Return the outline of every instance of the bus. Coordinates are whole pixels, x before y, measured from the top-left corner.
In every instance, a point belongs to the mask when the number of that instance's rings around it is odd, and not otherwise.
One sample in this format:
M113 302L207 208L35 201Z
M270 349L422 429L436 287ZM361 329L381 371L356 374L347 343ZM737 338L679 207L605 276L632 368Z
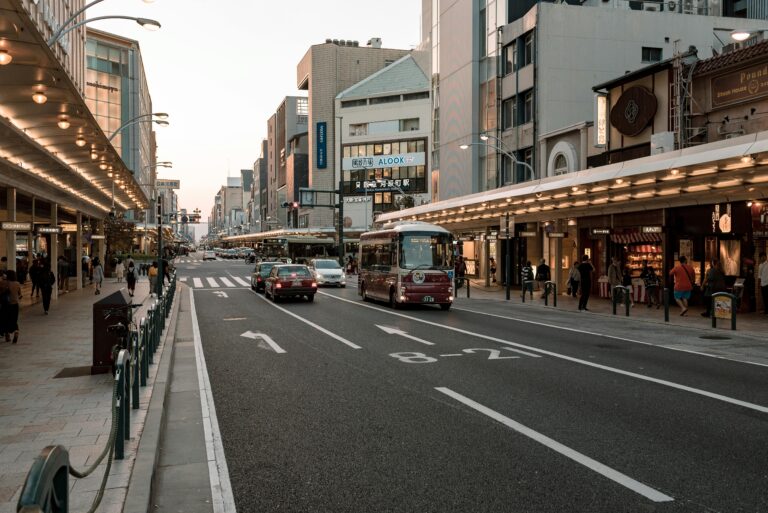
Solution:
M388 302L394 309L406 304L438 304L443 311L448 311L454 299L453 276L453 238L450 232L438 226L424 222L402 221L385 225L381 230L363 233L360 237L359 250L359 279L358 294L366 301L374 299Z
M336 244L333 238L322 238L307 236L285 236L274 238L266 238L261 241L261 245L258 251L263 258L274 259L290 258L295 263L307 263L314 258L325 258L336 254L337 249Z

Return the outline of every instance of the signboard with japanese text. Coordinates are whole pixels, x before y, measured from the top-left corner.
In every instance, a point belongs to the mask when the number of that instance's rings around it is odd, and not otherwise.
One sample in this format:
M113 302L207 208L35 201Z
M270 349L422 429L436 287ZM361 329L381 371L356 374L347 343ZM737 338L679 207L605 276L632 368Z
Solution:
M421 165L425 165L425 153L421 152L419 153L412 153L389 155L363 156L361 157L345 157L342 164L344 170L368 169L385 168L392 168Z
M178 190L180 188L180 180L176 179L162 179L158 178L156 181L157 188Z
M31 231L32 227L31 223L27 222L11 222L8 221L0 223L0 229L10 231Z
M355 181L355 188L356 192L370 191L373 192L384 192L399 191L400 188L404 191L409 189L411 185L411 180L406 178L407 179L389 179L371 180Z
M327 122L316 122L316 148L317 168L322 169L327 169Z
M732 318L733 310L733 301L732 297L728 296L715 296L713 300L714 302L714 314L716 318L729 320Z

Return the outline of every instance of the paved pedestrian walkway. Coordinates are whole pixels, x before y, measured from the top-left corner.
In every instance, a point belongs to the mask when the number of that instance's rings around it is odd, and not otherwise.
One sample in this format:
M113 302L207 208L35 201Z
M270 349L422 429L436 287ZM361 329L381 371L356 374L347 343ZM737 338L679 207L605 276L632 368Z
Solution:
M72 289L52 303L49 315L45 316L41 305L26 292L20 315L20 339L15 346L0 340L0 513L14 512L25 479L34 459L45 446L59 444L68 449L71 465L80 470L93 463L105 446L109 437L113 383L112 374L89 375L92 358L92 304L127 285L109 278L103 286L101 295L94 295L93 285L79 291ZM98 512L103 513L122 513L128 485L157 371L158 365L152 365L147 387L141 388L140 409L131 412L131 438L125 445L125 459L113 462L105 494ZM70 511L87 511L99 488L106 464L106 459L89 478L79 479L70 478ZM150 303L148 280L144 278L138 282L134 302L144 305L134 313L134 319L141 319ZM162 343L155 358L160 358L164 347Z

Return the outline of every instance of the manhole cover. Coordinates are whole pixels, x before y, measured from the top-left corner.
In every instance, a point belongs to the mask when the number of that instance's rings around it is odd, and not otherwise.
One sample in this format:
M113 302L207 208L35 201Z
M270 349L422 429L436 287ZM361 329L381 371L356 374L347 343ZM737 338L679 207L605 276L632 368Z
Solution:
M703 335L699 337L700 339L711 340L731 340L731 337L719 335Z
M83 366L81 367L64 368L54 376L54 379L59 378L66 378L87 376L91 375L91 366Z

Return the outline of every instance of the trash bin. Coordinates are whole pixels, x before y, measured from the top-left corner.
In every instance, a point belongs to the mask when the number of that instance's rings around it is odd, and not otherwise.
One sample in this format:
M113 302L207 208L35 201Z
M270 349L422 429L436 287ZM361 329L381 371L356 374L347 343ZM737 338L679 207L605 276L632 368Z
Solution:
M126 289L122 289L98 301L93 304L93 359L91 373L96 374L111 372L113 364L112 348L122 343L124 335L110 326L120 323L127 329L130 325L132 310L132 300Z

